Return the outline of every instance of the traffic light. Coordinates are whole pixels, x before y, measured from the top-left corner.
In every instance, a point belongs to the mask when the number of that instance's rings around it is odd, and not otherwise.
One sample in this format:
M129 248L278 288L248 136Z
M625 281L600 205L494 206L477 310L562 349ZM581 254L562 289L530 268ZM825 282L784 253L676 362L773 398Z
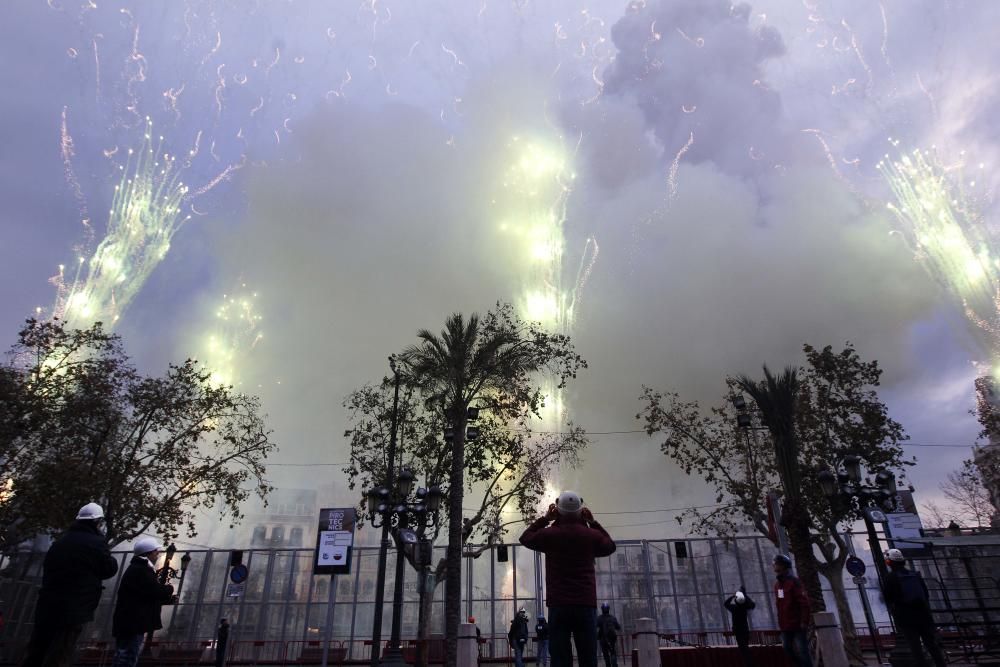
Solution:
M243 560L243 550L232 550L230 554L230 567L235 567L242 564Z
M506 544L501 544L497 546L497 562L508 562L508 550Z

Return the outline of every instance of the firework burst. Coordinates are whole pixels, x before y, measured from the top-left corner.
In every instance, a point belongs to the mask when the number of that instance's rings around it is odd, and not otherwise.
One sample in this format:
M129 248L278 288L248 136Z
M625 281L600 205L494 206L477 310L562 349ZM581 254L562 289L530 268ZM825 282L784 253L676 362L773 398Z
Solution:
M1000 358L1000 263L982 218L983 203L977 189L977 180L967 175L964 163L945 167L934 152L917 149L894 160L887 157L877 165L895 197L887 206L904 225L905 235L912 244L917 258L934 279L961 301L972 331L988 363L995 364Z
M211 332L204 338L202 358L205 368L211 372L211 382L216 385L228 385L237 386L241 384L240 368L248 353L256 347L263 337L261 329L262 317L257 308L257 293L249 290L244 282L235 293L225 295L215 311L215 319Z
M143 143L137 150L129 149L126 164L120 166L121 180L116 187L104 238L89 257L80 255L69 279L65 267L61 266L55 280L58 298L53 313L71 326L82 328L101 320L109 329L113 327L153 270L166 255L172 238L181 224L191 216L182 214L182 204L189 189L180 180L181 169L174 156L163 151L163 136L154 141L152 121L147 117Z

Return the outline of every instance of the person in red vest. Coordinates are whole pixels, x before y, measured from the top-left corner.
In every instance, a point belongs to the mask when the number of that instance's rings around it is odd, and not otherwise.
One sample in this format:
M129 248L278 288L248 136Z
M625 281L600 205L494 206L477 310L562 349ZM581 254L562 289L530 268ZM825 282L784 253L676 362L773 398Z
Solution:
M807 637L810 615L810 602L804 586L791 572L792 563L789 557L779 553L773 560L773 567L776 577L774 585L775 603L784 649L787 655L797 667L813 667Z
M608 556L615 552L615 543L575 492L563 491L545 515L533 522L520 538L520 543L528 548L546 554L546 602L549 612L549 631L551 667L572 667L573 661L571 641L575 643L579 667L597 667L596 613L597 601L596 587L595 558Z

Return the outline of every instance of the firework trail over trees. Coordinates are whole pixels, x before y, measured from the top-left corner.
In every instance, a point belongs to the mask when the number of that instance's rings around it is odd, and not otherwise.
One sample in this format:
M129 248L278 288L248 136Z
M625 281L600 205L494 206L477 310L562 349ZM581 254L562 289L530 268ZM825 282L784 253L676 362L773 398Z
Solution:
M954 376L971 373L967 359L993 362L996 283L992 230L997 157L994 74L1000 53L990 31L1000 17L992 3L826 1L730 3L722 0L405 2L390 0L333 3L317 0L158 3L14 0L0 35L5 62L32 64L3 71L9 149L2 160L4 321L10 340L26 314L53 301L48 278L57 273L57 313L79 324L102 319L137 345L136 358L206 357L210 335L231 339L217 317L218 297L244 281L264 296L254 310L268 324L267 347L243 343L232 381L260 389L265 403L290 462L340 461L336 453L317 453L343 415L329 410L422 327L433 327L453 311L485 311L499 299L518 304L519 314L571 335L592 369L560 402L590 431L632 431L639 386L686 386L690 395L714 399L719 377L793 359L804 340L837 345L849 339L901 386L926 364ZM595 444L579 474L582 485L613 470L629 483L603 486L610 505L653 506L643 492L694 498L700 491L663 466L642 435L619 434ZM887 135L900 140L896 163L914 147L936 146L927 173L881 170ZM955 221L934 225L899 196L943 176L938 209ZM917 347L952 350L938 361L900 344L917 336ZM941 309L969 314L969 331L954 326ZM964 149L975 169L952 170Z

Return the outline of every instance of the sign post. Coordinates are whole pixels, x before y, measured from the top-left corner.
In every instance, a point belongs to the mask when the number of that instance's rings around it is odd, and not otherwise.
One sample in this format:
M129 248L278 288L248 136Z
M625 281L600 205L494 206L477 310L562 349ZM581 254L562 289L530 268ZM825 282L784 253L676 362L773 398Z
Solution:
M349 574L351 565L354 530L356 523L356 509L351 508L325 508L320 510L316 547L314 555L313 575Z

